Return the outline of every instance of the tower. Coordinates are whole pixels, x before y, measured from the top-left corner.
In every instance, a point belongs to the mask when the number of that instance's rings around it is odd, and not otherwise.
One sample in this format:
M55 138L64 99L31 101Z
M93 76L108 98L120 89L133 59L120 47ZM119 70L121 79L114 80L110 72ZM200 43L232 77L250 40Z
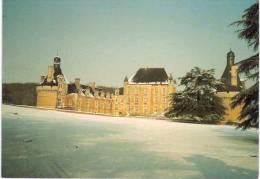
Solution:
M172 93L176 91L176 87L175 86L176 82L177 81L173 80L172 74L170 74L168 79L169 83L169 92Z
M80 78L75 78L75 86L78 91L80 88Z
M230 69L234 64L235 55L234 52L230 49L230 50L227 54L227 65L229 65Z
M234 52L230 49L230 50L227 54L227 66L229 66L230 72L229 70L230 76L230 84L231 86L235 86L235 88L238 84L238 76L237 67L238 66L234 65L235 56Z
M54 68L54 75L55 77L62 74L62 71L60 67L61 59L61 58L57 56L55 57L54 58L53 62L54 66L53 64Z
M55 57L54 58L54 68L57 68L55 69L60 68L60 66L61 58L57 56Z
M227 54L227 60L226 67L221 77L221 80L225 87L221 90L230 91L240 91L242 87L242 84L239 77L238 72L238 68L236 64L234 63L235 59L235 55L233 51L230 48L230 50Z

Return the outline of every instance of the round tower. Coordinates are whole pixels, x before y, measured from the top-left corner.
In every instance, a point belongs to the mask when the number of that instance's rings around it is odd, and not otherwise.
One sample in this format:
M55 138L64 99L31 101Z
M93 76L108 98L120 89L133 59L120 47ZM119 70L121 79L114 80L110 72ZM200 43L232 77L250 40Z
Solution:
M61 58L57 56L55 57L54 58L54 69L56 69L60 68L60 66Z
M230 67L234 65L234 62L235 56L234 52L230 49L230 50L227 54L227 63Z

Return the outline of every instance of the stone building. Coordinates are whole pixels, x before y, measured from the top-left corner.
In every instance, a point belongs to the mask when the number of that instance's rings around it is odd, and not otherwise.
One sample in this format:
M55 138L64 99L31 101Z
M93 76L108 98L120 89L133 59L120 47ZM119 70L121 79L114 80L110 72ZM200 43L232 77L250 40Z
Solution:
M63 98L67 92L67 83L60 67L60 64L61 60L59 57L55 57L54 60L54 64L50 66L48 66L48 69L47 76L41 76L41 80L40 84L41 85L36 87L37 95L37 106L49 108L55 108L61 105Z
M40 85L36 87L37 93L37 105L38 107L67 109L72 110L95 114L103 114L117 116L159 116L165 113L169 105L169 95L176 92L176 81L171 77L173 76L167 74L164 68L141 68L129 78L125 77L123 87L119 88L106 87L102 86L96 86L95 81L88 84L81 84L79 79L77 77L73 83L68 82L68 81L62 72L60 65L61 61L60 57L55 57L53 65L48 67L47 76L42 76ZM219 97L223 98L223 102L226 109L226 114L224 117L226 121L236 121L241 110L241 106L231 109L230 105L233 97L241 91L244 87L243 83L238 76L237 67L234 62L235 60L235 54L231 50L227 54L227 63L221 79L224 84L223 88L219 89L216 93Z
M221 77L220 81L224 84L224 88L218 89L217 94L217 96L221 97L223 100L224 105L226 108L226 115L224 116L224 120L227 121L237 121L242 108L242 106L239 106L233 109L230 106L233 97L237 94L245 87L243 81L241 81L238 75L237 66L234 62L235 62L235 56L234 52L230 49L230 50L227 54L227 62L226 67Z
M124 81L124 89L125 107L124 111L126 115L141 115L139 116L155 115L157 116L163 114L167 109L169 105L169 94L176 92L176 83L171 76L172 75L168 76L164 68L141 68L129 79L126 77Z
M67 109L70 110L80 111L88 113L99 114L103 114L117 116L134 115L138 116L157 115L163 115L169 105L169 94L170 94L176 91L175 82L172 77L167 75L164 68L141 68L129 79L126 77L124 81L124 87L120 88L116 88L100 86L96 86L95 82L84 85L80 83L80 79L77 77L73 83L69 83L63 74L60 65L61 60L59 57L55 57L53 66L49 66L48 69L47 76L42 76L40 85L36 87L37 93L37 105L38 107Z

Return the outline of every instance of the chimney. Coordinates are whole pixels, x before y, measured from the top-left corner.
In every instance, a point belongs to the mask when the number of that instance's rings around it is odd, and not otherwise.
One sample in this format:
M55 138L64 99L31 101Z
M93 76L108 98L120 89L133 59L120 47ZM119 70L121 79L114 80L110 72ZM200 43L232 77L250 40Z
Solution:
M97 89L95 92L94 90L94 95L95 97L99 97L99 91Z
M76 89L79 89L80 87L80 78L75 78L75 83Z
M90 93L90 89L88 87L85 92L86 95L89 95Z
M47 82L51 82L53 80L54 68L53 66L48 66L48 73L47 78Z
M93 90L95 90L96 86L96 83L94 82L90 82L89 85L92 89Z
M41 76L40 83L43 83L45 78L45 76Z
M105 94L102 90L101 93L101 98L105 98Z
M115 94L116 96L119 95L119 89L117 87L115 90Z
M110 93L108 91L106 94L106 98L110 99L111 97Z

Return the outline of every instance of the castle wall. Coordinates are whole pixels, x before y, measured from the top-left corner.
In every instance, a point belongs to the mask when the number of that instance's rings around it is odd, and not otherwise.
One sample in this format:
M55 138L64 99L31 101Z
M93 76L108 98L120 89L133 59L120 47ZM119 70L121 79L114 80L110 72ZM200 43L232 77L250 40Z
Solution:
M217 96L222 98L224 106L225 106L226 110L226 114L224 116L224 121L231 121L233 122L238 121L238 118L242 109L242 106L238 106L233 109L231 107L232 97L233 97L240 92L217 92L216 94Z
M57 86L38 86L36 87L37 95L37 105L38 107L53 108L53 109L56 108L57 94Z
M113 115L113 100L109 98L94 97L90 96L85 96L74 93L66 96L66 104L64 104L65 108L82 112L97 114L102 114Z

